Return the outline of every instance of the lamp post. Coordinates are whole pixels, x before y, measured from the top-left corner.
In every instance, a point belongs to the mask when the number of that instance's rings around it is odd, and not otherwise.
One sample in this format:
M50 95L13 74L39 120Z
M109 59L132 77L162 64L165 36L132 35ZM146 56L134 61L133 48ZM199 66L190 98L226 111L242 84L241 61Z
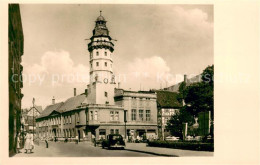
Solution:
M34 139L34 111L35 107L34 102L35 104L35 99L34 97L32 102L33 104L33 141Z
M127 115L126 117L127 110L124 110L124 115L125 129L125 141L127 136L126 124L127 120Z

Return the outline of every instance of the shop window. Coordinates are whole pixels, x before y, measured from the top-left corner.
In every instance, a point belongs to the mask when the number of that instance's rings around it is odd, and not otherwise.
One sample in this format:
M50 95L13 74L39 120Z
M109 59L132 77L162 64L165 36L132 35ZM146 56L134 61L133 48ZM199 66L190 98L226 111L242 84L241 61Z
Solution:
M114 134L114 129L110 129L110 134Z

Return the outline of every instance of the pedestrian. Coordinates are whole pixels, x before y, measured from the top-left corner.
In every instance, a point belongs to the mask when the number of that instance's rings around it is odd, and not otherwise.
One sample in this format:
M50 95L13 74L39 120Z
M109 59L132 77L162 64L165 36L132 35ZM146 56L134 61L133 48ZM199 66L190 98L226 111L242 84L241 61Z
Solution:
M15 152L20 153L21 153L20 148L21 148L20 143L20 133L18 131L17 136L17 146L16 144L17 151Z
M24 147L26 151L25 153L28 153L28 150L31 150L31 137L29 133L26 133L25 140L25 146Z
M34 148L34 143L33 134L29 135L31 136L30 141L30 149L31 147L30 152L31 154L32 152L32 151Z

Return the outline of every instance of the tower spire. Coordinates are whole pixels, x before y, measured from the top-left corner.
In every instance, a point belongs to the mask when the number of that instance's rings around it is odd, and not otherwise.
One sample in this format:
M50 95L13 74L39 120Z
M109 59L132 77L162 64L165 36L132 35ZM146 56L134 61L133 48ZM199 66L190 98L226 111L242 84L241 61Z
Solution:
M102 16L102 10L100 10L100 16Z

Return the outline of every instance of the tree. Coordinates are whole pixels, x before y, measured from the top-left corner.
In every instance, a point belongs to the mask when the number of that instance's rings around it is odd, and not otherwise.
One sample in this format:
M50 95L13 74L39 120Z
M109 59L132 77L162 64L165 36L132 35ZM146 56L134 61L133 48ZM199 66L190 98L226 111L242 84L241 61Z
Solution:
M206 111L211 111L213 115L214 111L214 85L213 81L214 73L214 67L213 65L208 67L203 71L202 76L202 82L197 82L185 87L182 96L183 94L183 99L184 99L187 106L187 108L186 110L190 112L193 115L197 116L199 112Z
M188 85L184 82L181 83L179 88L179 92L177 98L180 101L184 100L186 105L184 106L174 115L171 118L168 122L166 128L170 131L171 135L177 136L181 138L182 140L183 134L182 132L183 128L183 123L188 123L188 127L195 123L194 122L194 116L196 116L197 117L199 112L206 111L210 111L214 114L214 84L213 80L214 74L214 66L212 65L213 66L209 66L203 71L202 76L202 82L193 83L189 85ZM192 131L196 133L197 129ZM212 119L214 119L214 115L213 116L212 114Z
M189 126L191 126L194 122L193 116L187 111L186 112L186 107L184 107L177 111L175 115L171 116L171 117L166 126L166 130L167 129L170 131L171 135L175 136L180 137L181 140L183 137L183 123L188 123Z

